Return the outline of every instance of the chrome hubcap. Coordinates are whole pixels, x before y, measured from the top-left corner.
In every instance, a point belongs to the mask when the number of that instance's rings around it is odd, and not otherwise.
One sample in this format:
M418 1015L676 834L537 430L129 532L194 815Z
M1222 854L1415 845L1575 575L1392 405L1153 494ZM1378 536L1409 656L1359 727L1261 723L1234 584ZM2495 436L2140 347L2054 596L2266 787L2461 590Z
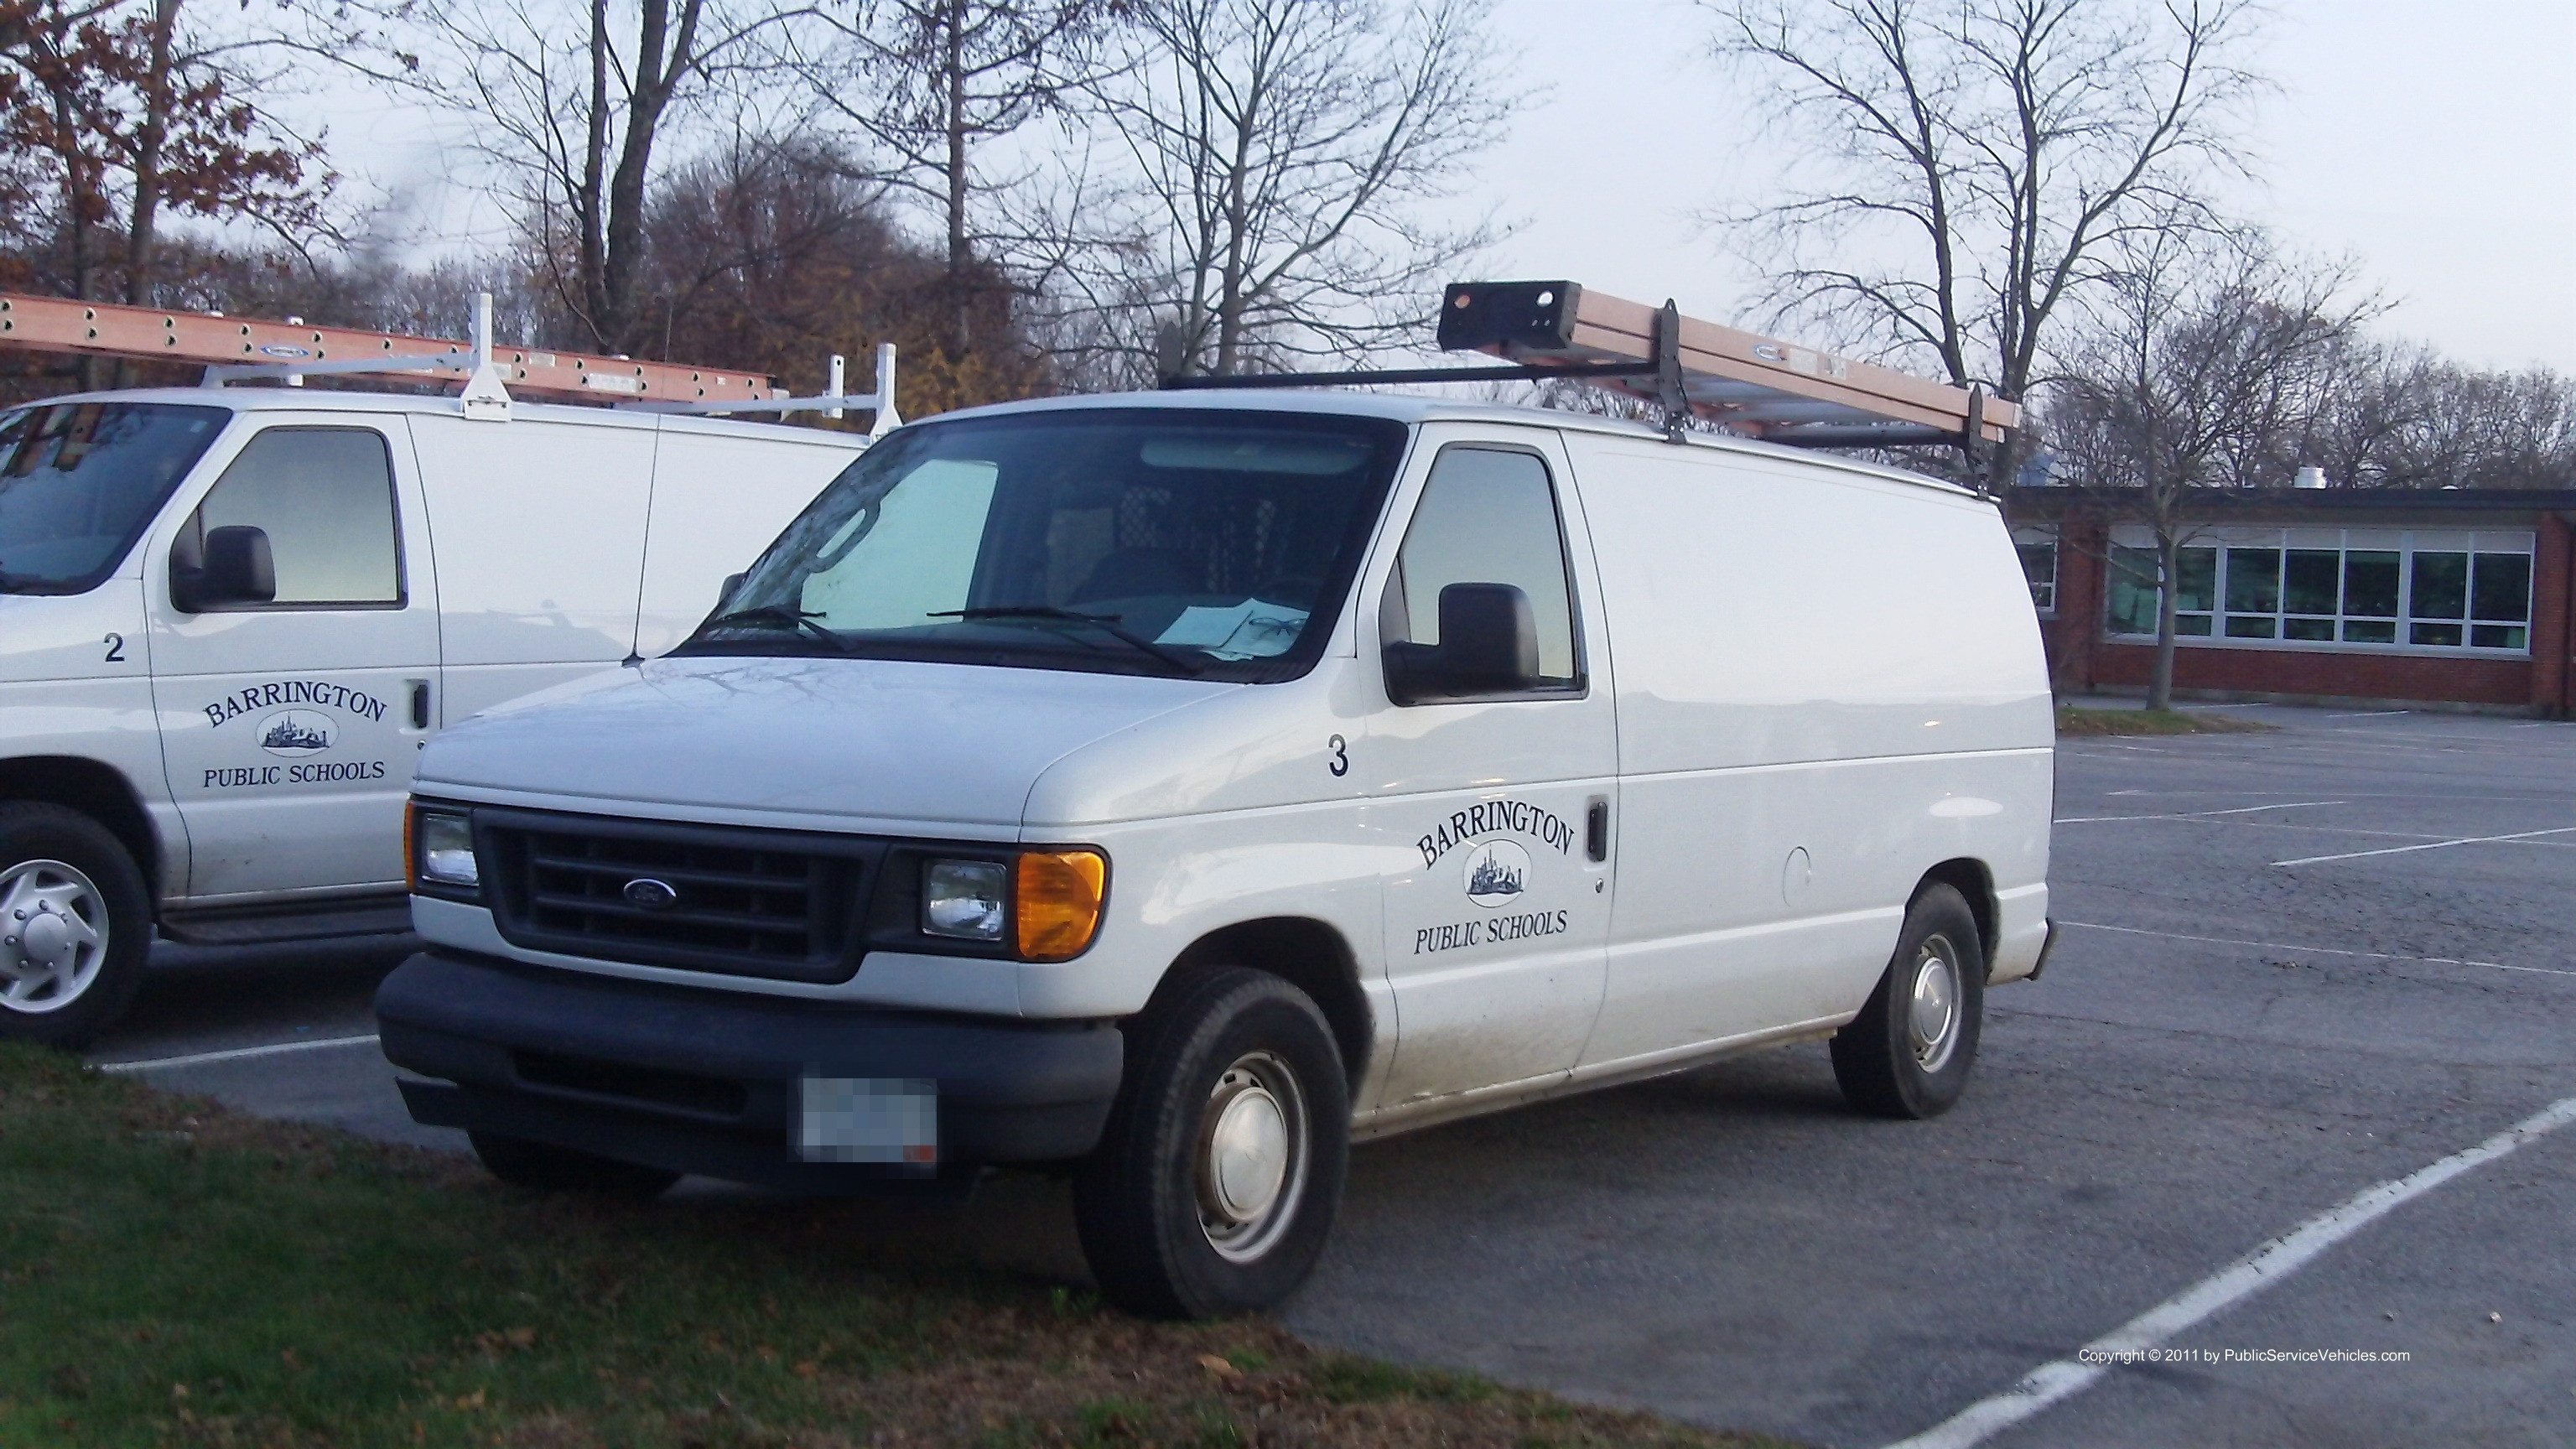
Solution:
M85 873L60 861L33 859L0 871L0 1007L32 1015L67 1007L88 989L104 964L108 943L108 917L103 895Z
M1956 1048L1961 1026L1959 978L1954 949L1946 937L1936 934L1926 939L1918 951L1911 977L1908 1019L1909 1040L1918 1066L1928 1074L1944 1068Z
M1249 1262L1270 1250L1291 1221L1307 1175L1309 1134L1304 1096L1286 1063L1267 1051L1245 1053L1219 1075L1201 1118L1195 1177L1200 1219L1209 1243L1223 1258Z

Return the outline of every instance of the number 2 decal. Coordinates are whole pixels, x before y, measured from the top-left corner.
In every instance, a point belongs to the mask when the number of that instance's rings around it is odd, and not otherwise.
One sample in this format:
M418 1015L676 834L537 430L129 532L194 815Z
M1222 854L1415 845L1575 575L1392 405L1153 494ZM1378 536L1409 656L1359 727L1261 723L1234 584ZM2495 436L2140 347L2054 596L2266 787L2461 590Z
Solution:
M1329 758L1327 767L1330 774L1338 778L1347 775L1349 767L1345 737L1337 733L1328 739Z
M103 641L106 647L105 662L125 662L124 648L125 642L121 634L112 632L105 635Z

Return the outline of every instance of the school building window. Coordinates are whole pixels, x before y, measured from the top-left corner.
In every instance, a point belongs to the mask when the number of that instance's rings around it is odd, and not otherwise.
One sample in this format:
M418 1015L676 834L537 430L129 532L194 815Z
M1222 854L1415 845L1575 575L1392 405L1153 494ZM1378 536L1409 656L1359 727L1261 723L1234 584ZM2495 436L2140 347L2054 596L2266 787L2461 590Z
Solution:
M2013 542L2037 612L2043 617L2053 617L2056 610L2058 558L2058 537L2056 528L2024 526L2013 529Z
M2175 583L2176 636L2241 644L2385 646L2397 650L2530 652L2533 535L2527 532L2230 528L2201 530L2180 550ZM2105 604L2108 633L2152 638L2157 632L2157 557L2147 530L2126 524L2113 530Z

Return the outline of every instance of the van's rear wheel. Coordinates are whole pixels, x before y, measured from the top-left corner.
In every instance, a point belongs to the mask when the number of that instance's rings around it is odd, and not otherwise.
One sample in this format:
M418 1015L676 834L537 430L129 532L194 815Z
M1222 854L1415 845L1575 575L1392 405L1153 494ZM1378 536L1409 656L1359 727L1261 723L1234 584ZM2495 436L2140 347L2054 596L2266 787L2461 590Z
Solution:
M1979 1042L1986 965L1974 918L1962 896L1952 886L1936 883L1923 888L1910 905L1893 959L1860 1014L1831 1039L1834 1073L1847 1101L1858 1110L1898 1118L1929 1118L1947 1110L1962 1096Z
M1095 1277L1110 1300L1133 1312L1158 1317L1211 1317L1272 1306L1298 1287L1319 1257L1338 1207L1347 1161L1349 1110L1345 1073L1333 1035L1318 1008L1300 989L1265 973L1228 967L1193 979L1131 1029L1121 1094L1099 1147L1075 1175L1075 1205L1081 1240Z
M616 1160L556 1145L482 1131L468 1131L468 1138L478 1160L494 1177L514 1186L543 1191L578 1192L647 1202L677 1182L680 1173Z
M0 806L0 1038L78 1049L125 1011L140 985L151 935L149 897L140 871L117 838L88 817L57 805L28 803Z

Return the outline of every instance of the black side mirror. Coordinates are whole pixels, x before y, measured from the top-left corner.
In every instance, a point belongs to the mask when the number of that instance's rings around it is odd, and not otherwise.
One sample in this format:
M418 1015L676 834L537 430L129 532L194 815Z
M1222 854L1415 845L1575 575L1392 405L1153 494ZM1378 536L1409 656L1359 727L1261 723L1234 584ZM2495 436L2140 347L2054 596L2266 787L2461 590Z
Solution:
M247 526L225 526L205 532L201 563L191 569L174 558L171 581L172 602L184 612L200 612L225 606L273 603L276 591L273 555L268 538L263 529Z
M726 577L721 584L717 605L720 610L731 601L747 577L747 572L736 572Z
M1525 591L1508 584L1473 582L1445 585L1439 597L1439 644L1430 646L1399 642L1386 647L1384 663L1390 697L1400 704L1526 691L1541 684L1534 612Z

